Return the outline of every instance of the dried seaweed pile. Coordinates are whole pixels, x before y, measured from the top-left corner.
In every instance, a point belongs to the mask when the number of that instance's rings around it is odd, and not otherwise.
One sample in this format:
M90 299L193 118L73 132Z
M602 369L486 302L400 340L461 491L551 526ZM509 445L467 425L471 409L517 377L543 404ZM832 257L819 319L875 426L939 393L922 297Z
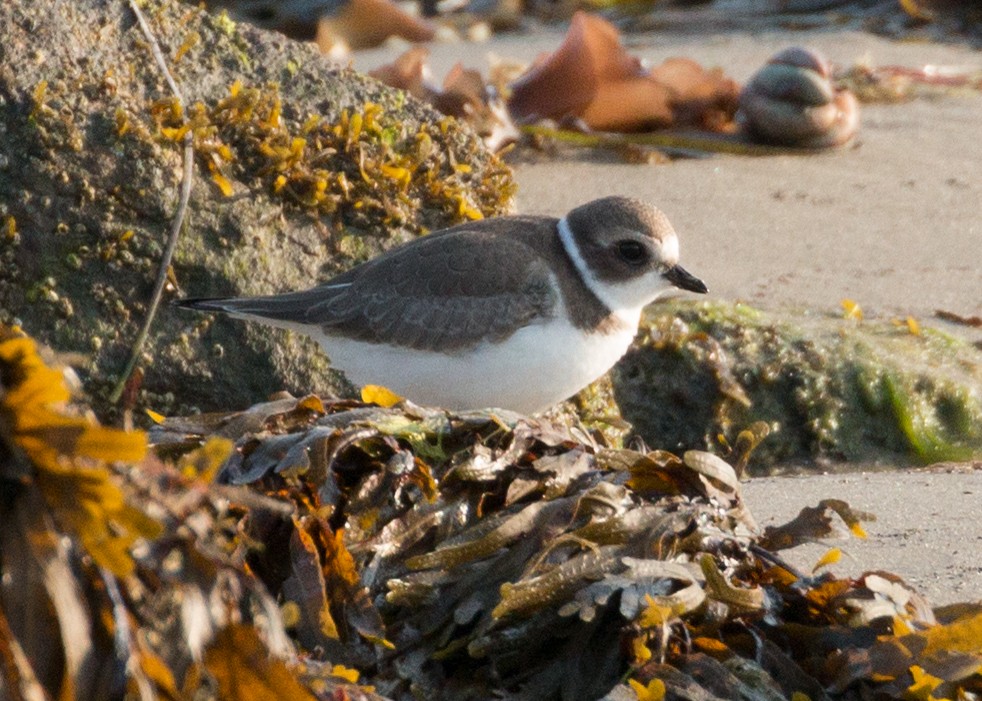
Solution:
M404 404L388 408L350 401L284 398L238 413L163 420L150 435L160 458L140 459L143 436L104 428L70 409L59 373L42 365L29 339L0 335L0 671L0 697L185 698L599 699L722 698L973 698L982 691L982 608L962 605L935 612L893 575L875 572L854 581L804 575L783 564L776 551L842 529L861 534L860 516L833 500L804 512L792 523L760 533L741 502L738 480L729 464L709 453L613 450L582 429L487 413L452 415Z

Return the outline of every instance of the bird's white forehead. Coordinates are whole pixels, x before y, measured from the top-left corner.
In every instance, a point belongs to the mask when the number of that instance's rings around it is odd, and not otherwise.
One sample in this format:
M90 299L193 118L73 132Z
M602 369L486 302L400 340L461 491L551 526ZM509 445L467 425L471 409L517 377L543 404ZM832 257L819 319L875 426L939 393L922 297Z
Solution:
M676 265L680 258L679 243L677 235L672 231L661 238L661 259L669 267Z

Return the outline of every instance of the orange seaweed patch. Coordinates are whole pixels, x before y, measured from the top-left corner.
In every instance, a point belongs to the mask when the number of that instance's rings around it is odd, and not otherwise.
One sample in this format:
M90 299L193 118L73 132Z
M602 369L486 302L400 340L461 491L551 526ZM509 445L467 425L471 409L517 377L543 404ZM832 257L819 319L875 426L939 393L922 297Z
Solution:
M639 60L624 49L617 28L600 18L579 11L574 17L564 42L554 53L540 61L512 84L508 107L515 120L581 118L590 128L607 131L639 131L671 126L692 125L719 130L728 129L736 109L738 86L718 70L708 71L689 59L671 59L652 71L646 71Z

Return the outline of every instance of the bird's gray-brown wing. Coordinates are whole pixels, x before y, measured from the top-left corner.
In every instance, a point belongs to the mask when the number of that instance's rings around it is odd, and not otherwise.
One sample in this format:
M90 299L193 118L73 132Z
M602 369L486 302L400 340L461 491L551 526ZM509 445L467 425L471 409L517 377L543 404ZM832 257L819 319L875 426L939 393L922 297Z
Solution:
M314 325L329 335L338 335L373 343L385 343L421 350L463 351L485 340L502 340L523 327L551 317L559 306L558 293L549 268L540 250L519 238L497 235L489 228L463 226L414 241L357 267L323 285L306 291L263 297L218 300L193 300L183 306L227 312L236 315L264 319L275 325Z
M463 351L485 340L498 341L521 328L552 316L558 304L558 294L548 266L539 253L521 240L463 229L419 241L358 268L332 282L338 286L309 308L305 322L322 326L325 331L373 343L387 343L423 350Z

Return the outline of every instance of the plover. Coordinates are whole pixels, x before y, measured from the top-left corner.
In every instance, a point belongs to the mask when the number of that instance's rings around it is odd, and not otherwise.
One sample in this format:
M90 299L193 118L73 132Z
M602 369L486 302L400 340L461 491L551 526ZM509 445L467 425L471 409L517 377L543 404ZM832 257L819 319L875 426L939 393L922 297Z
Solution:
M605 373L626 352L637 331L643 307L674 287L705 294L706 285L679 265L679 246L675 231L663 212L641 201L624 197L605 197L577 207L560 219L543 216L510 216L467 223L433 233L393 249L321 285L305 291L249 298L188 299L177 302L181 307L219 312L305 333L322 345L333 364L357 385L379 384L418 403L454 410L500 408L531 415L565 399Z

